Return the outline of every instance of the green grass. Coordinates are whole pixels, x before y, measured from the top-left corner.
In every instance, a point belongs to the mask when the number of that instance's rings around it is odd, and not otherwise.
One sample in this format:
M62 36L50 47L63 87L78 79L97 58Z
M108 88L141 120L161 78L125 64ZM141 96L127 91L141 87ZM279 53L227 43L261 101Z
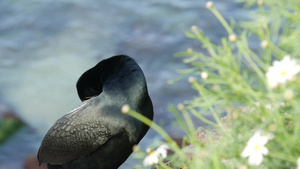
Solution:
M176 115L179 125L188 133L184 137L184 145L193 144L191 157L185 149L180 149L168 134L156 124L152 124L152 128L162 135L174 154L168 156L164 161L169 161L168 166L161 162L154 166L158 168L171 168L182 167L186 169L213 168L257 168L248 164L248 158L242 158L241 153L246 146L248 141L258 129L273 136L265 145L269 151L258 168L293 168L297 168L297 160L300 156L300 94L300 79L298 74L291 80L280 84L275 88L268 86L266 74L275 60L279 61L287 54L299 64L300 48L300 0L294 0L258 0L238 0L244 3L246 8L251 7L257 10L252 13L252 20L231 23L227 23L215 7L207 8L212 12L228 32L228 36L221 38L219 45L212 43L202 30L196 26L192 26L191 30L185 33L187 37L193 40L198 40L202 47L201 51L205 50L208 52L198 53L199 49L190 49L176 54L176 57L182 57L185 64L190 64L192 68L185 70L179 70L183 74L179 77L189 76L192 87L198 95L192 100L186 100L176 107L171 105L169 110ZM197 129L192 122L192 118L198 118L212 127L204 130L216 129L218 137L208 134L206 135L208 140L205 144L198 139L195 133ZM258 46L261 45L261 49L254 51L249 44L249 38L257 40ZM131 111L127 113L150 125L150 121ZM143 160L147 153L140 151L135 155ZM226 119L222 119L221 115L224 111L227 115ZM207 119L207 113L213 117L214 121ZM203 72L207 73L208 77L200 78Z

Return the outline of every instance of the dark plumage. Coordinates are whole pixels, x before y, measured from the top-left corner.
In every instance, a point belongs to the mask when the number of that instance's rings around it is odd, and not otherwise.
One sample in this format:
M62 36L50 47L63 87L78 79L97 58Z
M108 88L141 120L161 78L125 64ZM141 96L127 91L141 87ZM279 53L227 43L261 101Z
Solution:
M48 169L116 169L125 161L132 152L132 147L140 141L148 131L149 127L137 120L121 112L122 105L128 104L131 109L142 114L150 119L153 119L153 108L151 100L148 94L146 82L143 72L135 61L130 57L123 55L119 55L104 60L100 62L95 66L84 73L79 79L77 83L77 91L80 98L84 102L78 107L69 113L57 120L44 137L38 152L38 159L39 163L48 163Z

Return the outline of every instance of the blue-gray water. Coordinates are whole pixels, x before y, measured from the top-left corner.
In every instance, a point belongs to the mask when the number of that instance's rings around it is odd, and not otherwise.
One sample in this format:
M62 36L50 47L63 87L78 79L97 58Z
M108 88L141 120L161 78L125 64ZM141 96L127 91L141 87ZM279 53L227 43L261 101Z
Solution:
M36 0L25 1L21 0L0 0L0 99L9 102L17 110L17 114L27 123L29 127L24 128L0 147L0 169L21 169L25 158L29 155L35 155L41 140L45 133L57 119L80 104L76 91L75 85L78 78L82 73L104 58L119 54L125 54L133 57L140 65L147 79L149 92L155 108L155 122L159 123L163 122L166 131L175 137L180 137L183 133L177 127L173 127L171 123L174 115L166 110L169 103L177 104L185 99L191 99L194 93L185 79L172 85L166 82L177 76L176 70L186 67L179 59L173 57L174 53L185 50L189 47L198 48L200 51L201 44L184 36L184 31L189 30L192 25L196 25L216 43L221 36L227 36L221 25L205 6L206 1L200 0L176 0L168 1L156 0L140 1L136 0L126 1L115 1L93 0L88 1L78 0L46 1ZM229 0L214 1L217 9L227 18L243 19L248 16L241 4L236 4ZM143 149L160 137L151 129L140 144ZM129 159L119 168L123 169L141 166L140 162Z

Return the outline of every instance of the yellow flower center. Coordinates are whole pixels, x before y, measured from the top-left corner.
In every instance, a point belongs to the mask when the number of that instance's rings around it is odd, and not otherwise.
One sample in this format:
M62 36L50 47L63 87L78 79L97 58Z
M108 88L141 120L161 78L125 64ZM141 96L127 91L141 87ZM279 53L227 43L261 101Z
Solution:
M153 150L150 154L150 156L154 156L156 153L156 149L154 152Z
M282 76L286 75L286 70L281 73Z
M255 152L256 150L257 152L260 147L260 145L256 145L254 148Z

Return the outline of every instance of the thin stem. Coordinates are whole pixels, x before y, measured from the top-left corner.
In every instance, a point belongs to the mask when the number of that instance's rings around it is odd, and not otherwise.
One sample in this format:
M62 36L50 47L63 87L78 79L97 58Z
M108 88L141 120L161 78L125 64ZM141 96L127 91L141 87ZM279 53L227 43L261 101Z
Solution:
M195 128L191 118L189 114L184 107L182 110L181 109L184 118L186 122L191 134L193 134L195 130Z
M220 119L212 106L213 105L209 103L206 96L203 92L203 87L196 82L196 81L192 83L194 84L192 85L194 85L201 96L207 104L207 106L212 114L217 123L219 127L222 127L222 123L221 123Z
M173 147L176 154L182 159L186 159L186 157L177 144L162 128L151 120L141 114L136 112L132 110L130 110L125 114L127 114L139 120L153 129L157 132Z
M176 144L174 140L159 126L146 117L142 115L141 114L134 111L130 110L127 114L139 120L145 124L152 128L160 134L165 140L171 144Z
M223 17L218 11L219 10L216 10L213 6L211 9L212 12L217 18L221 23L226 30L229 34L233 34L233 31L226 21Z
M237 45L242 53L244 54L244 56L250 65L254 70L260 78L261 80L265 81L265 77L261 70L258 66L251 58L248 52L249 51L246 46L245 48L244 46L241 42L237 41ZM266 84L265 82L264 84Z
M190 110L192 114L196 116L198 118L205 123L209 124L210 125L216 127L216 124L213 122L205 118L200 114L193 109L191 108L188 110Z

